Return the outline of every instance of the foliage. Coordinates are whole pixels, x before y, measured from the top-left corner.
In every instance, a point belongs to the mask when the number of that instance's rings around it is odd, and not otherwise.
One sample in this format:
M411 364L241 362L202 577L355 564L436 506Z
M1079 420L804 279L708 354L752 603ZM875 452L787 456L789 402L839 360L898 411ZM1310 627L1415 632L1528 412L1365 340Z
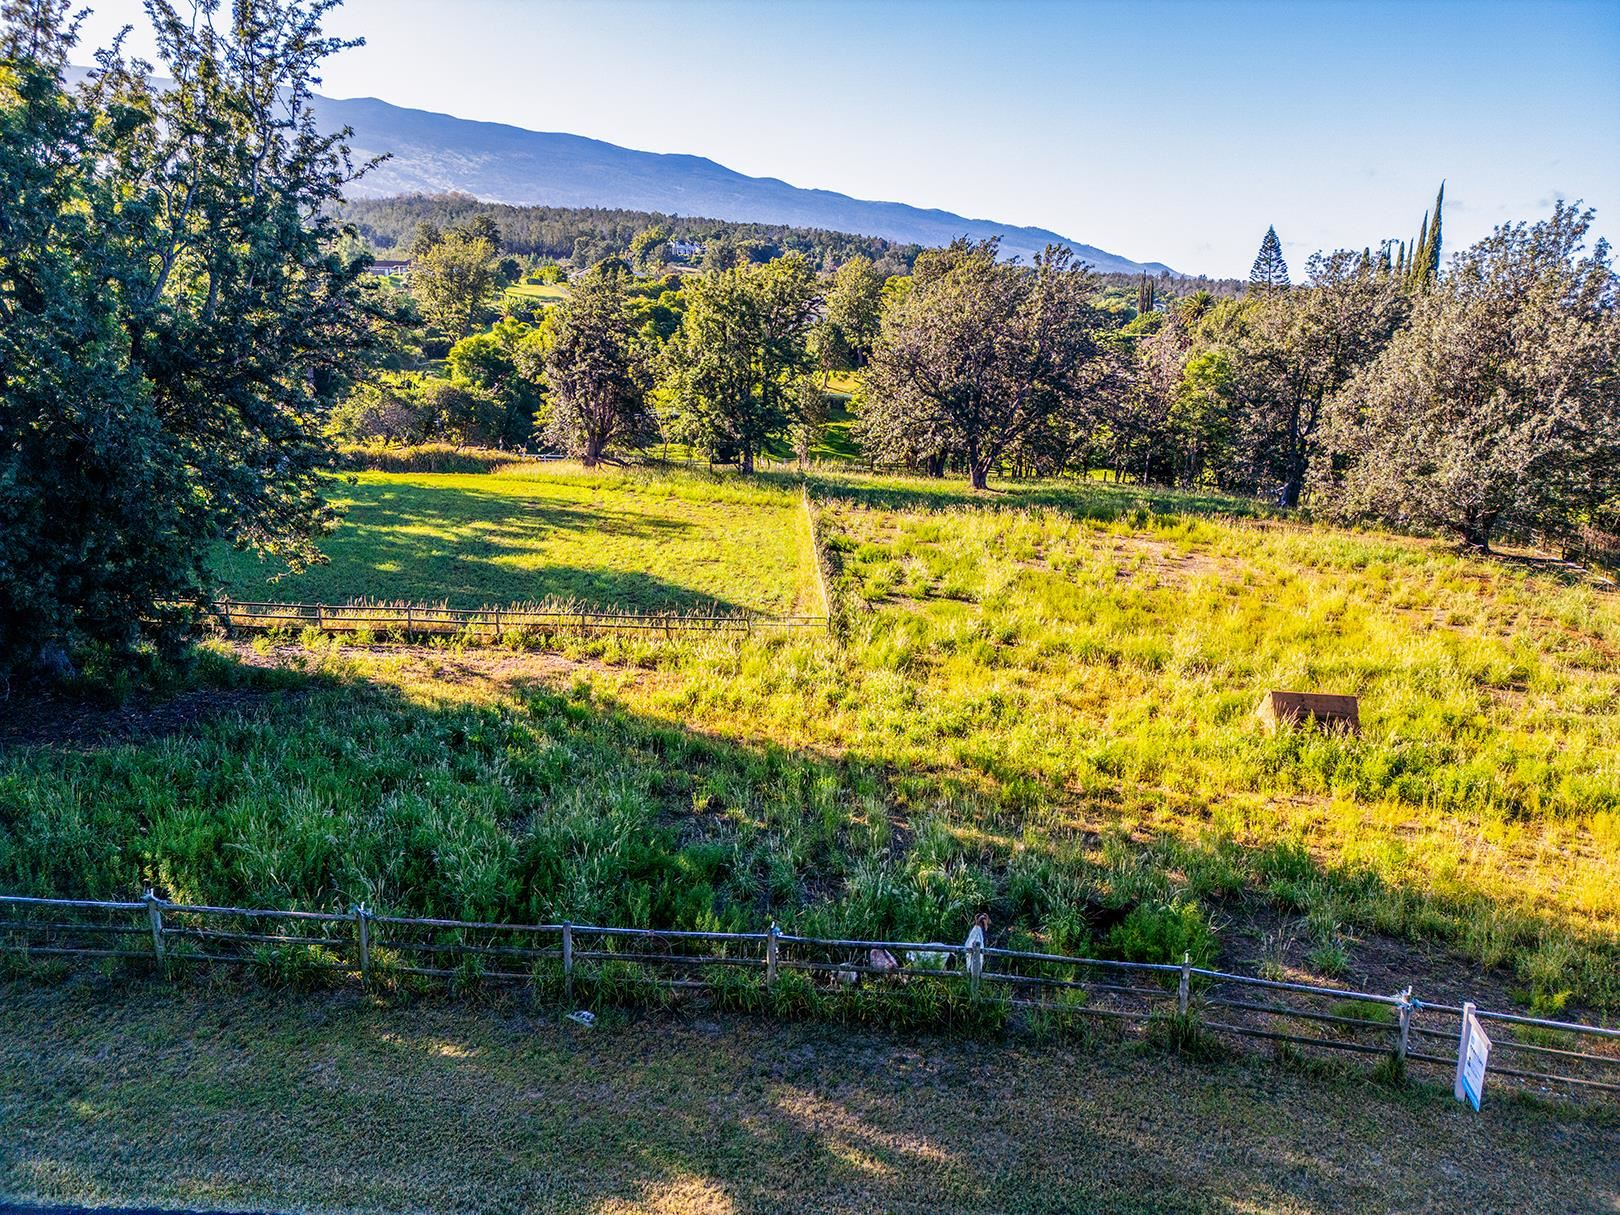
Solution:
M497 287L496 257L498 247L488 236L455 227L442 233L430 232L419 239L413 251L411 287L426 320L456 342L469 335Z
M558 305L551 317L553 338L546 360L546 375L550 390L547 405L546 437L561 449L594 467L612 446L640 446L655 440L659 427L647 399L651 384L650 351L638 334L626 289L627 275L607 262L575 280L568 301Z
M947 249L923 254L906 296L884 314L881 334L865 379L863 437L878 458L925 462L938 467L953 457L960 459L974 488L984 488L990 469L1015 444L1034 442L1041 431L1052 431L1081 408L1100 363L1094 332L1100 322L1088 302L1091 281L1067 250L1048 250L1031 269L998 261L996 241L979 243L959 239Z
M390 198L345 200L338 213L341 221L351 223L378 248L384 250L406 246L424 221L445 229L482 215L496 224L504 250L517 254L550 259L584 269L609 257L634 257L633 241L645 232L663 232L666 238L701 245L724 244L734 257L738 245L801 254L814 270L832 270L859 255L873 260L883 274L906 274L920 248L876 237L780 224L753 223L617 209L510 205L484 202L465 194L428 195L414 194Z
M1249 288L1251 292L1263 295L1286 291L1291 285L1288 270L1274 226L1268 226L1249 276Z
M1506 225L1456 259L1446 277L1419 300L1410 321L1378 360L1344 390L1336 405L1334 450L1346 466L1338 477L1323 471L1326 490L1337 508L1350 515L1448 528L1483 548L1497 535L1568 534L1613 498L1620 481L1620 322L1616 281L1603 242L1582 256L1592 213L1560 203L1550 218L1533 225Z
M673 436L723 461L736 460L744 472L753 472L755 459L769 441L783 433L794 415L798 379L810 369L807 340L817 299L815 281L802 257L791 255L760 264L747 263L708 275L690 284L681 328L665 350L663 387L670 400L669 428Z
M70 93L62 78L76 36L59 0L6 0L0 37L0 200L0 532L0 665L37 663L63 670L67 652L90 643L127 652L147 638L168 641L184 623L183 605L206 593L202 557L218 540L243 545L301 564L332 517L319 501L318 470L331 458L315 422L380 347L382 310L367 298L364 258L339 254L340 232L325 212L356 174L340 137L320 134L312 118L310 86L319 60L347 44L320 34L328 0L237 3L223 21L195 20L164 0L148 5L169 87L152 85L147 68L105 51L88 86Z

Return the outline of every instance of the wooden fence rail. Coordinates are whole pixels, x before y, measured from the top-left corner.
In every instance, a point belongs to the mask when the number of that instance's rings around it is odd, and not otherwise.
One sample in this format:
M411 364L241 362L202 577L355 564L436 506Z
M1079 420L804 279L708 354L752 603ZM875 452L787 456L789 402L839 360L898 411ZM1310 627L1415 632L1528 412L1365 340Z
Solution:
M0 895L0 957L25 970L34 958L138 959L165 966L205 963L275 968L289 964L356 978L368 986L389 975L560 986L571 1001L579 979L599 982L609 972L672 990L712 990L718 971L757 972L767 989L794 973L832 993L866 984L934 983L1028 1012L1149 1024L1169 1017L1185 1032L1273 1041L1294 1049L1382 1056L1401 1064L1456 1069L1462 1007L1416 999L1410 989L1392 994L1225 972L1190 964L1101 959L974 945L797 936L772 925L764 932L705 932L559 923L523 924L375 914L361 904L346 913L224 907L168 902L148 890L140 901L97 901ZM1475 1009L1476 1018L1492 1023L1492 1046L1529 1067L1490 1065L1491 1076L1570 1091L1620 1093L1620 1028Z
M397 632L410 635L458 633L474 636L487 632L498 638L509 630L525 629L588 634L627 632L671 636L683 633L753 633L828 628L826 615L777 616L753 614L642 613L542 607L515 606L462 609L416 604L366 604L282 603L222 600L210 604L209 615L228 629L260 630L316 628L324 632Z

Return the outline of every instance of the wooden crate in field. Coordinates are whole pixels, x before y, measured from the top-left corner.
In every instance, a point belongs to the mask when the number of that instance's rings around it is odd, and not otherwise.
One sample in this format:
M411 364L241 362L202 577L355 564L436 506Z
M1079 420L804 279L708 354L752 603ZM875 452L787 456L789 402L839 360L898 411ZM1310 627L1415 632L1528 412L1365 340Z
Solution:
M1319 725L1329 729L1341 729L1354 734L1360 734L1358 699L1354 696L1273 690L1264 694L1256 712L1267 732L1274 732L1280 724L1303 725Z

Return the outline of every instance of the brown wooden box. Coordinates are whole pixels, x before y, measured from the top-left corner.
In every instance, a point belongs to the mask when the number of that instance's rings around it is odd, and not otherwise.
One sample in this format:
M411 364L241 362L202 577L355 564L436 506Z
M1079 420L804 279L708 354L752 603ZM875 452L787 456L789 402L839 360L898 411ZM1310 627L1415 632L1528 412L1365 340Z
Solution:
M1274 732L1280 723L1296 725L1316 724L1331 729L1342 729L1355 734L1360 734L1358 699L1354 696L1273 690L1264 694L1256 712L1267 732Z

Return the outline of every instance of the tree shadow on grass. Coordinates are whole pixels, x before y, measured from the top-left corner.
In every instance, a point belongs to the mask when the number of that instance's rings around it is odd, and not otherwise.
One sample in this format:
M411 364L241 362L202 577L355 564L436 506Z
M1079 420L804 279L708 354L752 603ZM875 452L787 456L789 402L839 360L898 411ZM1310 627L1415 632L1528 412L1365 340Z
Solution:
M1262 503L1237 497L1138 485L1115 485L1086 480L1022 482L997 480L986 491L974 491L963 482L942 478L935 482L916 477L899 481L815 472L805 478L813 497L885 510L927 511L966 507L995 510L1051 509L1078 519L1107 522L1144 508L1159 515L1207 515L1265 517L1276 514ZM787 473L760 473L760 478L790 478Z
M636 570L613 568L614 545L626 543L655 550L701 538L706 530L697 523L596 504L575 504L474 489L391 487L352 504L343 525L323 545L332 561L298 575L280 576L249 554L223 553L218 566L232 598L332 602L399 600L472 609L495 604L561 599L582 601L603 609L739 612L753 606ZM542 561L544 543L561 532L590 537L592 550L604 554L601 567ZM538 563L532 571L516 566L530 556Z
M779 746L745 723L725 737L636 711L596 692L592 680L640 677L625 668L498 651L441 661L429 650L383 655L312 652L309 673L256 669L210 654L186 696L219 695L219 712L194 711L164 725L161 737L85 738L74 750L13 744L0 758L0 889L27 894L121 898L155 881L173 898L223 905L345 909L361 901L380 911L479 920L761 931L772 920L809 935L958 940L979 910L992 912L996 942L1044 948L1055 918L1080 916L1071 949L1108 949L1111 929L1131 907L1197 896L1236 943L1248 922L1323 908L1352 931L1357 917L1405 904L1436 949L1405 951L1385 937L1372 972L1360 975L1353 945L1343 981L1420 987L1436 963L1473 975L1434 920L1497 915L1489 872L1446 909L1362 869L1327 865L1298 846L1253 847L1166 829L1105 841L1065 825L1072 810L1107 817L1102 801L1075 807L1036 773L1008 760L991 772L897 770L879 753ZM1504 911L1492 933L1576 941L1554 911ZM1620 957L1620 942L1589 940L1588 980ZM915 806L935 820L919 850ZM487 679L458 667L485 660ZM1583 997L1617 999L1611 985ZM1507 980L1482 985L1505 997Z

